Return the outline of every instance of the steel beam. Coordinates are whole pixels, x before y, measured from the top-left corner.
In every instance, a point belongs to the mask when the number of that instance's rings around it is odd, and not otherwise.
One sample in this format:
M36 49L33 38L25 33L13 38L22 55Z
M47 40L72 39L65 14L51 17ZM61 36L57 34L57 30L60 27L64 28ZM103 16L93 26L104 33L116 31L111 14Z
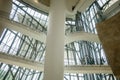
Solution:
M14 65L27 68L30 69L37 70L38 71L42 71L43 73L44 69L44 65L42 63L34 61L28 59L24 59L24 58L12 55L10 55L6 53L0 52L0 62L6 63L7 64ZM70 66L65 66L64 69L64 73L107 73L112 74L112 70L111 70L110 66L104 65L105 66L99 65L78 65L72 66L68 65Z

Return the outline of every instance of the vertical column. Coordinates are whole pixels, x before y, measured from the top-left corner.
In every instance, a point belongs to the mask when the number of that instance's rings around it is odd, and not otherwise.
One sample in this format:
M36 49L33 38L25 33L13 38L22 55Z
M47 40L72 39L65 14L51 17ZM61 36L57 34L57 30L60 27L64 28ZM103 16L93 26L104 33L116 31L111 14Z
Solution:
M12 0L0 0L0 17L9 18L10 13L12 8ZM1 36L4 29L4 25L3 27L1 23L0 24L0 36Z
M65 29L64 31L65 25L65 3L64 1L66 0L51 0L50 5L49 19L49 23L47 37L46 52L45 59L44 74L44 80L63 80L64 70L64 41Z

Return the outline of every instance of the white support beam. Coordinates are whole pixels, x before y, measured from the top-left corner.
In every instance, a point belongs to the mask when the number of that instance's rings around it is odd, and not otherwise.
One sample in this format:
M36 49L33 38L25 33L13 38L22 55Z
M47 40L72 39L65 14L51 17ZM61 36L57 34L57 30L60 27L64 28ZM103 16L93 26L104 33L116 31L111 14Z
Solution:
M30 69L37 70L38 71L42 71L43 73L44 69L44 65L41 63L34 61L26 59L16 56L5 54L7 53L0 52L0 62L6 63L7 64L14 65L27 68ZM112 70L111 70L110 66L105 65L107 66L104 66L100 65L102 66L98 65L84 65L80 66L79 65L75 66L65 66L64 69L64 73L107 73L112 74Z

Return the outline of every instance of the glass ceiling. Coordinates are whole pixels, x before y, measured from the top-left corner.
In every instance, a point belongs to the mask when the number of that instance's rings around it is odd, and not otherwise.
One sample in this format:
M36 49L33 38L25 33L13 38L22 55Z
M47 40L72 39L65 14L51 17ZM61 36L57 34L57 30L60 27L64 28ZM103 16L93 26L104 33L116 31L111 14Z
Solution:
M44 64L44 59L46 46L45 45L43 42L39 41L27 36L15 31L6 28L2 34L1 38L0 39L0 50L1 52L5 52L7 54L14 55L28 59L40 62L40 63ZM104 52L102 45L94 42L82 41L76 41L69 44L65 45L64 62L65 65L108 65ZM68 34L74 32L78 32L82 31L92 33L97 34L96 27L95 29L95 24L103 20L105 19L103 18L99 12L101 11L101 12L114 0L95 0L95 2L83 13L77 12L75 20L68 18L66 18L66 22L65 23L67 27L66 28L66 32L64 33ZM22 3L16 0L13 0L12 10L10 16L10 20L25 25L30 28L39 32L44 32L46 35L47 33L48 19L48 14L42 11L40 11L24 3ZM0 63L0 80L43 80L43 72L41 72L26 68L13 65L9 65L4 63ZM111 74L103 74L105 73L97 74L81 74L65 73L64 76L64 80L116 80L116 78Z

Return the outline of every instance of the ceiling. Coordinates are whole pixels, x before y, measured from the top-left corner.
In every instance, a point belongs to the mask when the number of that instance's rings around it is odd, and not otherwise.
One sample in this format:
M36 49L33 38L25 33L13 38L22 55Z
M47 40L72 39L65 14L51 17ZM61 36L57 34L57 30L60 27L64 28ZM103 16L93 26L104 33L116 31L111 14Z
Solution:
M50 0L38 0L39 3L41 3L49 7L50 5ZM37 1L37 0L36 0L36 1Z
M67 8L66 13L67 11L67 16L71 17L72 15L72 18L77 11L82 12L84 12L88 6L89 7L95 0L66 0L65 3L66 1L66 6ZM49 13L50 1L51 0L23 0L24 2L38 9L46 12Z

